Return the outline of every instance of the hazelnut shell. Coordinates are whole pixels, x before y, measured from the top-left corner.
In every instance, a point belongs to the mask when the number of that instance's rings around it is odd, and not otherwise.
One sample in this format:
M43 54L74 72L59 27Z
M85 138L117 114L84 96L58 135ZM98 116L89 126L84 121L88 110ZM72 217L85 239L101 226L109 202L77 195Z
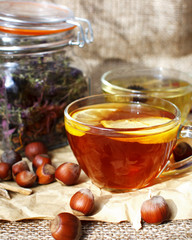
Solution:
M19 186L27 188L31 187L35 184L36 180L36 174L33 173L33 172L26 170L19 172L16 176L15 180Z
M51 221L50 226L51 233L54 239L57 240L79 240L81 235L81 223L79 219L74 215L70 213L65 212L59 214Z
M37 168L42 165L47 164L51 164L51 159L48 154L39 154L35 156L32 162L33 169L36 173Z
M27 162L23 160L22 160L18 162L16 162L16 163L12 165L12 174L14 181L15 179L15 178L18 173L22 171L27 170L29 171L30 170Z
M81 170L80 166L77 164L69 162L65 162L58 167L57 168L55 172L55 176L56 180L62 184L67 185L72 185L76 184L79 178Z
M70 206L72 209L75 215L89 215L93 212L94 206L94 197L92 193L89 189L85 188L80 190L73 195L70 200Z
M54 181L55 179L55 167L50 164L46 164L39 166L36 171L36 174L38 179L38 183L41 184L48 184Z
M31 161L33 161L34 157L39 154L47 154L48 151L44 143L40 142L32 142L28 144L25 148L25 156Z
M153 197L143 202L142 206L141 207L141 216L144 221L151 224L159 224L166 221L170 218L170 211L167 203L163 197L161 196L153 196Z
M0 162L0 179L3 180L10 180L12 177L11 167L8 163L2 162Z

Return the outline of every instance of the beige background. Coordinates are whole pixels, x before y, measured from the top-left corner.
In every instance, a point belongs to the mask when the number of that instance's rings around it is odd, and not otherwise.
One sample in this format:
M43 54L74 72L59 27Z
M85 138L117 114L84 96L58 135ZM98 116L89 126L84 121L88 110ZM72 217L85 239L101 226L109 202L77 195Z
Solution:
M149 66L158 66L178 69L192 74L192 0L72 0L48 0L51 2L66 5L73 11L75 16L86 18L91 21L94 33L94 43L87 46L82 49L77 49L79 55L85 58L89 67L92 79L92 89L94 93L100 91L100 77L103 72L126 62L130 64L143 64Z

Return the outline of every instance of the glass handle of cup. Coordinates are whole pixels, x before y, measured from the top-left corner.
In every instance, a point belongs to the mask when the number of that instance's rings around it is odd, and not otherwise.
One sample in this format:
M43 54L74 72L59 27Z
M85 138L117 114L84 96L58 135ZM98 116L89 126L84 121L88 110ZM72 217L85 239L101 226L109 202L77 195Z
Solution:
M177 174L185 171L190 169L188 168L192 168L192 155L180 161L176 162L172 162L169 160L158 176L162 175ZM185 125L181 126L179 133L179 139L191 139L191 143L192 141L192 121L191 124L188 122L189 125Z
M178 169L182 167L186 166L186 165L191 163L192 165L192 156L191 156L187 158L186 158L183 160L179 162L171 163L170 160L166 166L165 171L173 170Z
M181 126L179 134L179 138L192 138L192 122L187 122L188 125L185 125Z

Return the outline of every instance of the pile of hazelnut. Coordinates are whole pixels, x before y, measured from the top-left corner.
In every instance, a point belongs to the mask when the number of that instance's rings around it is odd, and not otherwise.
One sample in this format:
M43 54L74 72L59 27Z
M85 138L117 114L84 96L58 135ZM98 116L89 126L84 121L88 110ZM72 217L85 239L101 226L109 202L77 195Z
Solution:
M62 164L56 168L52 165L51 158L48 154L47 148L43 143L39 142L30 142L25 148L25 156L31 161L32 165L33 171L31 171L27 162L28 161L22 160L21 155L13 150L9 150L4 152L1 157L0 168L0 179L5 181L13 179L18 185L25 188L29 188L34 186L38 184L47 184L51 183L56 180L61 183L67 185L72 185L76 183L79 177L81 169L79 165L74 163L66 162Z
M48 153L46 146L41 142L30 142L25 148L25 156L31 161L33 172L30 168L27 161L23 160L22 159L21 155L13 150L8 150L3 153L1 157L0 168L0 179L4 181L10 180L14 180L20 187L25 188L30 188L39 185L53 183L56 179L60 184L70 186L76 184L79 178L81 171L79 164L68 162L63 163L56 168L52 164L51 158ZM88 188L78 190L71 198L70 201L70 206L74 214L66 212L58 214L51 222L50 227L51 233L55 240L63 239L79 239L81 235L81 222L77 216L84 215L89 215L93 212L94 208L94 197L92 193Z
M8 180L13 179L20 186L26 188L32 187L38 184L48 184L54 182L55 180L64 185L70 186L76 184L79 178L81 170L80 166L75 163L67 162L63 163L56 168L51 164L51 158L48 154L47 149L43 143L39 142L31 142L25 148L25 155L32 163L33 171L30 171L27 161L22 160L22 157L16 152L12 150L2 153L0 165L0 180ZM59 240L78 240L81 236L81 222L78 216L83 215L89 215L93 213L94 209L94 194L87 188L85 189L81 189L72 196L69 203L73 213L65 212L58 214L50 223L50 230L54 239ZM142 221L151 224L159 224L169 220L171 215L170 209L165 199L161 196L154 196L142 203L140 212ZM176 152L179 148L175 148L174 152L175 156L179 155L181 151ZM175 161L183 160L183 156L179 156L180 159Z

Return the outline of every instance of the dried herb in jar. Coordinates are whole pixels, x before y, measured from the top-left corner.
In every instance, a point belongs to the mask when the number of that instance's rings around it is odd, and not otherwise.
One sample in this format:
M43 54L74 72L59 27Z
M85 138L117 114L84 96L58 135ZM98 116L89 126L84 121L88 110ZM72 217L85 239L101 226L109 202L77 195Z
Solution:
M14 63L10 64L10 59L6 59L9 61L9 66L2 77L0 86L0 90L3 94L6 90L6 100L4 95L1 95L1 101L5 101L1 108L1 114L5 111L5 105L7 104L8 117L7 124L9 127L9 136L14 148L18 150L28 143L36 140L44 142L49 148L62 145L66 143L66 136L64 126L64 119L63 112L66 105L72 101L86 95L87 93L87 80L82 71L74 67L70 67L71 59L63 56L63 52L58 52L41 56L27 56L14 58Z

